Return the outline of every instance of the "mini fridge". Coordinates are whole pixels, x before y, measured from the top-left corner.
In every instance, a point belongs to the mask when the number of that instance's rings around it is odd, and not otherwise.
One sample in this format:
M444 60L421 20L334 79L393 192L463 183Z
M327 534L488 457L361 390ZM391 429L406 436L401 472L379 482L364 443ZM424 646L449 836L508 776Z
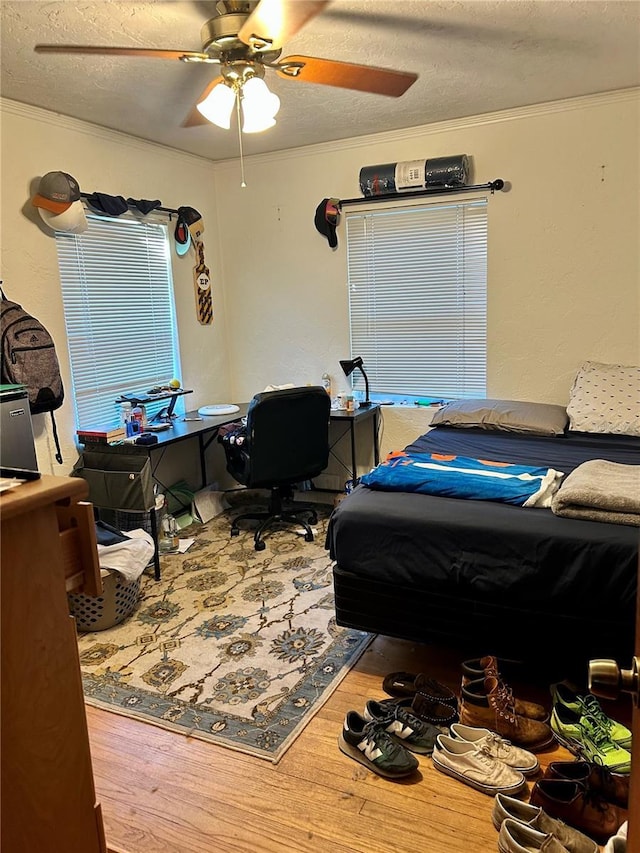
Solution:
M23 390L0 392L0 464L1 468L18 469L33 472L38 470L31 416L27 392Z

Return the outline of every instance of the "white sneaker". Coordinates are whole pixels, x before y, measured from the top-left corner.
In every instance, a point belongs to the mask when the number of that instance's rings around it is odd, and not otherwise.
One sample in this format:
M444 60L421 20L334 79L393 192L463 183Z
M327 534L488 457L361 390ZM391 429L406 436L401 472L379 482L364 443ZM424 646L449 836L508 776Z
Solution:
M618 830L615 836L611 837L604 848L604 853L627 853L627 844L626 844L628 828L628 823L626 820Z
M438 735L432 756L432 760L436 769L488 795L494 795L500 791L509 794L518 793L526 788L526 781L522 773L510 767L488 754L484 748L444 735Z
M453 723L450 728L452 736L460 740L471 743L486 750L488 754L527 776L536 773L539 768L538 759L530 752L522 748L515 746L509 741L489 729L467 726L460 723Z

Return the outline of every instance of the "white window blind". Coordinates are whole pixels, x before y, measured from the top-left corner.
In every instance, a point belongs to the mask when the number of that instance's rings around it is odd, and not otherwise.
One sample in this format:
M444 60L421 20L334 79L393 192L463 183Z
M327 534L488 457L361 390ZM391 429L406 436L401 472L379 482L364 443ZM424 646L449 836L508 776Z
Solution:
M89 229L81 235L55 232L73 383L73 393L77 427L83 427L118 422L120 407L114 401L123 393L140 393L166 383L180 372L169 242L165 225L160 223L100 217L88 214Z
M484 397L486 393L486 278L487 256L487 199L471 200L346 212L351 355L362 357L373 393L437 396L447 398ZM363 387L362 379L354 375L357 387Z

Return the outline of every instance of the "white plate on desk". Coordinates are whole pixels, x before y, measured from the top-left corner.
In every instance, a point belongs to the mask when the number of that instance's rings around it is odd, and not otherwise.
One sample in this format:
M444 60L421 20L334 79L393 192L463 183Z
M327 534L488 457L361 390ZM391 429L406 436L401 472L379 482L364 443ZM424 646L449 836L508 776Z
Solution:
M232 404L218 404L214 405L208 405L198 408L198 414L202 416L213 416L213 417L236 413L240 410L239 406Z

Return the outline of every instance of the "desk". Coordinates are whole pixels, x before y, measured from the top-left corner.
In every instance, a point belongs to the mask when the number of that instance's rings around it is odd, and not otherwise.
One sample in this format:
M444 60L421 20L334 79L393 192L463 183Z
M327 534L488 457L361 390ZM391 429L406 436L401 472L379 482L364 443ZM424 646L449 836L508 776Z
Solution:
M378 404L372 404L368 407L361 407L351 413L345 410L330 410L330 422L344 425L345 429L341 433L332 443L330 449L331 454L346 471L350 473L355 486L357 478L356 428L358 423L362 423L371 420L374 457L375 466L379 463L379 449L378 432L380 408ZM351 448L351 469L334 453L332 448L349 432Z
M149 459L152 479L168 494L172 489L158 478L157 471L166 450L171 445L191 439L197 439L199 452L202 489L207 485L206 450L215 439L221 427L241 419L246 416L249 404L243 402L236 413L214 417L204 417L198 420L189 420L198 417L197 411L188 412L183 417L173 418L168 429L155 433L158 439L157 443L150 445L139 445L128 443L107 445L85 442L86 450L98 450L102 452L146 455ZM330 422L342 424L345 428L332 444L332 449L346 434L350 435L351 457L351 468L329 449L333 456L349 474L351 479L357 479L356 427L358 423L371 421L375 465L379 462L378 430L379 414L379 405L373 404L367 408L360 408L353 412L333 409L330 413ZM156 546L154 561L156 579L160 578L159 554ZM157 543L156 519L152 510L151 517L152 534ZM100 503L94 499L95 505L99 507Z
M162 431L154 433L158 439L157 443L149 445L140 445L126 442L108 445L85 442L86 451L96 450L104 453L146 455L150 462L152 479L161 486L165 493L171 493L171 487L163 483L157 476L157 471L166 450L171 445L191 439L197 439L199 452L202 488L207 485L206 450L217 436L220 427L238 420L246 415L248 407L247 403L239 404L239 412L215 417L200 417L196 411L188 412L183 416L172 418L170 427ZM154 563L156 580L160 580L160 567L157 543L158 535L156 524L155 512L151 509L151 532L156 544ZM94 499L95 506L100 507L100 502Z
M159 440L156 444L144 446L138 445L133 445L138 450L148 453L152 466L152 476L166 492L170 492L170 487L164 484L157 478L156 473L158 467L166 450L170 445L196 437L198 441L201 475L201 489L208 484L205 451L216 438L220 427L236 421L246 416L248 407L248 403L239 404L239 411L232 414L222 415L214 417L208 416L199 416L197 411L191 411L182 416L171 419L171 428L154 433ZM122 445L130 450L131 445Z
M217 436L219 428L240 419L247 415L248 403L239 404L239 411L234 413L215 417L200 417L196 411L188 412L183 416L171 419L171 425L168 429L153 433L159 441L150 445L140 445L129 443L108 445L110 452L139 453L148 455L152 466L152 475L155 481L166 491L170 491L170 487L161 482L156 476L156 472L167 448L171 445L193 438L197 438L198 442L201 476L201 487L204 488L207 484L206 460L205 453L207 449ZM105 444L95 445L89 442L84 442L87 449L95 447L101 450L105 450Z

